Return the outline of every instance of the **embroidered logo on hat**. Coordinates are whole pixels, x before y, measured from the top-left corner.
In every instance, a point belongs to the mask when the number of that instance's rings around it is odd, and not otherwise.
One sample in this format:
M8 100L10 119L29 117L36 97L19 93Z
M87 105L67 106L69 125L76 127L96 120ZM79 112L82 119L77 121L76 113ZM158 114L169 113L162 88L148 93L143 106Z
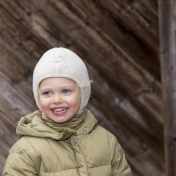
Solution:
M62 61L63 60L59 57L55 58L57 57L53 57L51 60L52 63L58 63Z

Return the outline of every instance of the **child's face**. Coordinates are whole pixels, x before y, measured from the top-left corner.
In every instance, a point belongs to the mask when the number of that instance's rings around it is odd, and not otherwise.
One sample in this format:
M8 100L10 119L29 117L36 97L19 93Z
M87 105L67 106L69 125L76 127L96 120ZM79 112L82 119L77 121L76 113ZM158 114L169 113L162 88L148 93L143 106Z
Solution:
M69 121L78 111L80 107L81 101L81 97L80 95L81 93L79 88L75 82L69 79L65 78L47 78L49 79L45 79L40 83L39 90L39 100L42 112L46 115L45 116L54 121L58 123L63 123Z

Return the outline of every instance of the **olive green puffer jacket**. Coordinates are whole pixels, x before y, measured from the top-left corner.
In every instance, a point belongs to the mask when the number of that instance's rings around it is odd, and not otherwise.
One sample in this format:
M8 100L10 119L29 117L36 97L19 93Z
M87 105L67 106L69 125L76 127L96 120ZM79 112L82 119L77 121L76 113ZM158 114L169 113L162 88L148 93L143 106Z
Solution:
M70 129L66 129L61 133L49 127L44 123L39 115L39 110L22 118L19 122L17 128L17 133L20 138L11 149L4 168L3 176L132 176L131 170L126 160L122 149L114 136L109 132L103 128L97 125L97 121L91 112L87 110L84 120L84 124L76 131Z

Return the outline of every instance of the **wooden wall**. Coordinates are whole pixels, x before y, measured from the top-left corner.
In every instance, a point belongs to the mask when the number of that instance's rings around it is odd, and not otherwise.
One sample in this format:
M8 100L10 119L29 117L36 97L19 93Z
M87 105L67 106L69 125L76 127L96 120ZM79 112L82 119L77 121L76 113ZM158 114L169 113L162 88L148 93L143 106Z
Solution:
M0 173L1 173L10 148L16 140L15 129L17 123L21 117L37 109L32 94L32 73L35 65L43 53L47 50L53 47L66 47L77 53L85 62L89 70L90 78L94 81L92 89L92 95L88 106L98 119L100 124L115 134L125 151L127 158L135 176L164 176L165 171L164 162L164 152L162 102L160 66L159 55L158 3L156 0L72 0L0 0L0 105Z
M163 105L164 109L163 112L164 118L164 137L165 159L165 165L166 175L169 176L175 176L176 174L176 107L175 109L176 103L176 49L176 22L175 18L176 12L176 1L168 0L160 0L159 7L159 18L160 40L160 50L161 72L162 81L163 95Z

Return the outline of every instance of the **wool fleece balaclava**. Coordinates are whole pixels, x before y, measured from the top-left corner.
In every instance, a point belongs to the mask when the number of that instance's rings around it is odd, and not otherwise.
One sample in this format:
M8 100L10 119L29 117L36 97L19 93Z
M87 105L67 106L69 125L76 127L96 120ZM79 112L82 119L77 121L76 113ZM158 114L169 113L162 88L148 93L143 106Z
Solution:
M33 91L35 100L38 107L41 111L41 109L38 97L38 89L41 81L47 78L59 77L66 78L70 79L76 82L81 91L81 103L80 108L77 114L78 114L82 113L89 100L91 91L91 87L87 69L84 63L81 59L80 57L70 50L65 48L54 48L49 50L43 54L43 55L36 65L34 70L33 77Z

